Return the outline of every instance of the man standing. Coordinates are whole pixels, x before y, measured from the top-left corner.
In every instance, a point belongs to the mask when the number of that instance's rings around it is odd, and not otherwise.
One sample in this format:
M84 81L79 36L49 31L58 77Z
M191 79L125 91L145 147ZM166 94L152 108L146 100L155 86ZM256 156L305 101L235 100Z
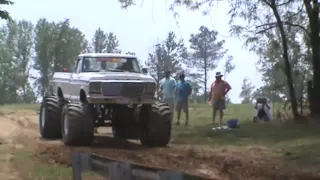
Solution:
M222 124L223 114L224 116L223 112L226 107L225 97L227 93L231 90L231 87L226 81L222 80L222 76L221 72L217 72L215 78L216 78L215 82L212 83L208 102L212 104L213 110L212 116L213 124L215 123L216 112L219 111L220 117L220 124Z
M185 123L186 127L188 124L189 117L188 108L188 99L192 91L192 89L189 83L185 81L185 76L184 74L180 74L179 79L180 80L177 84L176 91L176 102L177 120L177 125L180 125L180 118L182 109L184 111L186 120Z
M165 103L169 105L171 112L171 119L173 119L174 110L175 94L176 81L175 80L171 75L170 71L166 71L165 74L165 78L163 78L160 82L160 89L162 93L162 99Z

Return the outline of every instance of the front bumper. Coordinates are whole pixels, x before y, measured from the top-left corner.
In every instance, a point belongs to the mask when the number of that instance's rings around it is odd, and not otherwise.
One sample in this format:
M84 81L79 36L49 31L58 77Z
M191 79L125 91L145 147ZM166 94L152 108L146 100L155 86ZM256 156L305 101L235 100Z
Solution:
M91 94L93 95L87 96L88 103L91 104L126 104L124 105L131 104L153 104L156 102L156 98L151 96L138 97L136 98L122 97L108 96L98 95Z

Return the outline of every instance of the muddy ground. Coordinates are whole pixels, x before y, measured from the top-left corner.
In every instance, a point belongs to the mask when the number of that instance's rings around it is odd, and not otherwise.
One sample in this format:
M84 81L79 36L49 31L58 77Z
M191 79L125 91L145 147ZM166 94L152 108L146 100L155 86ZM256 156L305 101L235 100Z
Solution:
M192 145L173 145L163 148L146 148L141 146L138 142L118 140L112 138L108 129L99 129L101 133L95 137L95 141L90 148L76 148L64 147L60 141L47 141L39 139L38 124L38 116L36 112L29 110L17 110L11 111L0 111L0 179L23 179L20 174L20 170L10 163L15 150L31 151L35 161L58 165L67 166L71 166L71 153L76 151L93 153L114 159L151 166L159 167L163 167L175 170L181 170L196 175L213 179L243 179L247 180L254 179L277 179L281 180L290 179L299 179L303 180L320 179L319 175L304 172L290 165L286 164L279 158L266 158L263 149L256 148L248 148L247 151L238 151L235 149L221 148L223 149L205 149L198 147L192 147Z

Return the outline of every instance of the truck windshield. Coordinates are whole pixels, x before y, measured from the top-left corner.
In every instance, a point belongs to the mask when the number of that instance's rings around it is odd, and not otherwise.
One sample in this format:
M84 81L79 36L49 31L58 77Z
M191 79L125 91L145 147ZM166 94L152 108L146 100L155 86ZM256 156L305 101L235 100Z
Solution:
M133 72L140 73L140 69L136 58L115 57L84 57L83 59L82 68L82 72L111 72Z

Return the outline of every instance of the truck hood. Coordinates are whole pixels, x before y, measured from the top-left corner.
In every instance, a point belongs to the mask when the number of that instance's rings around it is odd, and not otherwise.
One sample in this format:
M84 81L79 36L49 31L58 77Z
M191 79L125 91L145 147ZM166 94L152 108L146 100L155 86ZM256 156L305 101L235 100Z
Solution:
M82 73L80 76L80 79L89 81L102 80L122 80L126 81L127 80L132 81L130 80L135 81L155 82L155 80L150 76L137 73L127 72L90 72L86 73Z

